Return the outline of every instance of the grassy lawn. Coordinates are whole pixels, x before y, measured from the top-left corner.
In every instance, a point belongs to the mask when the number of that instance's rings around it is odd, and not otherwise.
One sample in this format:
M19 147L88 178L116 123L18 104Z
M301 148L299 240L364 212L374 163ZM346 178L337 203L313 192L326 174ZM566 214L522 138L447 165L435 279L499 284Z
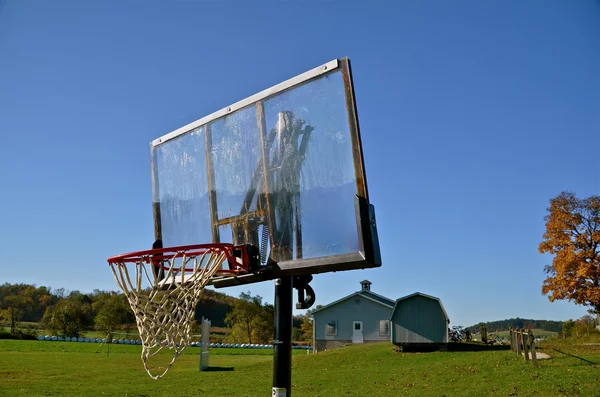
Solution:
M600 347L557 340L541 348L554 358L541 361L538 369L508 350L494 350L422 353L395 353L390 343L347 347L322 353L307 355L305 351L295 350L293 360L293 380L295 396L557 396L600 396ZM270 395L272 375L272 355L270 350L236 349L211 349L210 364L212 371L198 372L199 348L189 348L177 361L165 378L156 381L149 378L142 366L139 346L112 345L109 354L104 350L96 354L99 344L0 340L0 396L194 396L255 396ZM159 359L169 359L166 354Z

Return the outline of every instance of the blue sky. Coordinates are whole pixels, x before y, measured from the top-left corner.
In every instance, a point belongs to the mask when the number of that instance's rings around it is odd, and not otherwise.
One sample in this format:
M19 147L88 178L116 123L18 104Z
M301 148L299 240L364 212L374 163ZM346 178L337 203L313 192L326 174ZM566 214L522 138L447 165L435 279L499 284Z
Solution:
M374 291L393 299L417 291L441 297L453 324L470 325L477 322L516 317L562 320L584 316L586 309L567 302L550 303L541 293L544 266L552 259L538 254L548 199L567 189L581 196L600 193L600 95L600 2L595 0L463 1L224 1L86 1L0 0L0 133L3 149L0 164L1 282L22 282L88 292L94 289L117 290L105 258L114 254L147 248L153 241L149 141L272 85L337 57L348 56L352 61L370 196L377 211L383 266L377 269L317 275L313 283L319 305L328 303L357 290L362 279L370 279ZM269 282L224 291L234 296L247 289L272 303L273 283Z

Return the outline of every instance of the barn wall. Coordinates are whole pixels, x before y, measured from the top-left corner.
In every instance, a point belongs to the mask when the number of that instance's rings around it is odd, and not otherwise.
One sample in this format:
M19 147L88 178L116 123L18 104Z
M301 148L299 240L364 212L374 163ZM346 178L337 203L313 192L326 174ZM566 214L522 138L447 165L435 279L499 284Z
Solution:
M392 343L447 343L447 322L446 317L438 301L433 299L417 295L397 302L396 309L392 316Z
M337 340L344 341L352 341L353 327L353 321L363 321L363 334L365 341L390 341L390 335L382 336L379 333L379 320L389 320L392 309L358 295L318 312L314 313L314 333L315 341ZM337 336L332 336L327 335L327 322L337 320Z

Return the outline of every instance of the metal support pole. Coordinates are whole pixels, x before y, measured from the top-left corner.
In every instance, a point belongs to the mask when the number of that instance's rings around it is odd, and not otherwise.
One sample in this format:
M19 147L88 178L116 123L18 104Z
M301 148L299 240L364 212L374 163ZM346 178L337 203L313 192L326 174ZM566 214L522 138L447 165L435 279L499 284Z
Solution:
M281 397L291 397L292 353L292 301L293 285L291 276L286 276L275 280L275 288L274 307L275 311L274 322L274 349L273 372L273 381L272 396Z

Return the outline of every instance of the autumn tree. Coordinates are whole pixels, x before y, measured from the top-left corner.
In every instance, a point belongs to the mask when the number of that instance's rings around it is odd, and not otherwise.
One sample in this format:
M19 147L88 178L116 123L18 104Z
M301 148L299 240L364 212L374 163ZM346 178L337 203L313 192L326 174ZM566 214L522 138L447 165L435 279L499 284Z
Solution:
M7 306L7 311L10 322L11 332L13 335L16 331L18 324L22 321L23 313L31 309L33 305L33 301L30 296L16 295L11 295L4 298L4 301Z
M313 337L313 327L314 325L313 312L323 307L322 305L317 305L317 306L309 310L302 316L302 320L300 324L300 330L299 332L300 340L307 341L312 341Z
M313 323L312 319L308 313L304 317L302 322L300 326L300 336L301 340L306 341L311 341L313 337Z
M96 328L109 334L110 334L125 324L131 323L135 322L135 318L126 298L123 294L109 293L98 293L92 305L93 310L96 314L94 321Z
M241 293L239 299L234 302L232 309L227 315L224 322L231 328L231 333L234 341L239 342L255 343L266 342L272 334L274 311L272 305L262 305L262 297L258 296L253 296L249 293Z
M571 320L566 321L563 325L563 334L568 337L574 336L575 337L580 337L592 334L598 334L598 330L596 330L595 325L595 318L590 315L586 315L575 321Z
M591 307L594 313L600 313L600 196L593 196L581 199L569 192L564 192L550 200L549 212L545 217L546 229L539 247L540 254L548 253L554 256L552 264L545 267L545 271L548 276L544 281L542 291L544 295L549 294L549 301L565 299L573 301L577 304Z
M562 334L566 337L570 337L572 334L573 329L575 325L575 320L574 322L571 318L563 323L562 330Z
M7 322L6 323L10 322L10 311L7 309L3 309L1 303L0 305L0 332L2 332L3 324L3 323Z
M51 306L46 309L42 322L46 328L50 329L54 333L59 333L66 336L73 337L78 337L92 322L92 309L90 304L82 294L77 292L71 294L68 298L60 300L55 306Z
M48 287L37 287L33 285L25 284L13 284L5 283L0 286L0 307L4 308L5 314L9 313L10 322L16 321L16 323L23 321L32 322L36 322L40 320L47 306L53 303Z

